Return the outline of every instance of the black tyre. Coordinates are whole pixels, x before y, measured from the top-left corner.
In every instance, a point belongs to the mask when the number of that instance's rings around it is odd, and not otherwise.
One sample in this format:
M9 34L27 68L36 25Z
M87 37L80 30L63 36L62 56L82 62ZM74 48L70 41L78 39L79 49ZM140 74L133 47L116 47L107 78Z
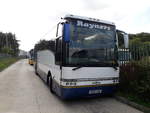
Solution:
M53 93L54 93L53 88L53 83L52 76L49 77L49 82L50 92Z
M37 68L37 62L35 65L35 74L38 75Z
M48 73L46 83L49 87L50 79L50 75Z

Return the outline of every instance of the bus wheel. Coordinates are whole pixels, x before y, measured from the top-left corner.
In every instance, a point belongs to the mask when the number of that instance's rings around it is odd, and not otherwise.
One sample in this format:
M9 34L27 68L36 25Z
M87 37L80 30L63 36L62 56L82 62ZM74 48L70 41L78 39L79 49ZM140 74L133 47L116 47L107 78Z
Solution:
M49 82L50 92L53 93L54 93L53 88L53 83L52 76L49 77Z
M35 70L35 74L38 75L37 70Z
M38 75L37 68L37 64L35 64L35 74Z

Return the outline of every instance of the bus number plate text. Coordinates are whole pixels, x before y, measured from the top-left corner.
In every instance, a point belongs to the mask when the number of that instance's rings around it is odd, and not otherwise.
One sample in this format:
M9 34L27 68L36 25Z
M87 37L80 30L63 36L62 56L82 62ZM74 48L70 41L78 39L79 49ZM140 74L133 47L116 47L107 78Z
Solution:
M89 94L98 94L102 93L102 90L89 90Z

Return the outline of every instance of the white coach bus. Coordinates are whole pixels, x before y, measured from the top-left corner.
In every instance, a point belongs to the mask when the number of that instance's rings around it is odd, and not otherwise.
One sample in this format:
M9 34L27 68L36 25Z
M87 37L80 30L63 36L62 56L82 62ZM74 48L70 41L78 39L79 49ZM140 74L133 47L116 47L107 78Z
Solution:
M104 95L109 94L113 94L116 88L116 86L119 82L119 77L118 54L118 44L117 33L119 32L123 35L126 48L128 45L128 36L125 32L117 30L114 23L97 19L78 16L72 15L66 15L62 20L62 22L59 22L57 26L55 45L55 51L45 50L37 52L37 61L35 67L35 71L49 86L51 92L55 92L59 96L64 99L76 98L81 97L90 97Z

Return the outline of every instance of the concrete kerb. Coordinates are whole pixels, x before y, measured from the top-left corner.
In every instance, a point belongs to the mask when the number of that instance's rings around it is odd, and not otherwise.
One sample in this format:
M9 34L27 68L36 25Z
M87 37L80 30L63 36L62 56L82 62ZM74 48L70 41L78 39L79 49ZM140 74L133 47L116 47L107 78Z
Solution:
M130 101L127 99L123 97L115 95L115 97L114 95L115 99L121 102L133 107L145 113L150 113L150 108L148 108L144 106L138 104Z

